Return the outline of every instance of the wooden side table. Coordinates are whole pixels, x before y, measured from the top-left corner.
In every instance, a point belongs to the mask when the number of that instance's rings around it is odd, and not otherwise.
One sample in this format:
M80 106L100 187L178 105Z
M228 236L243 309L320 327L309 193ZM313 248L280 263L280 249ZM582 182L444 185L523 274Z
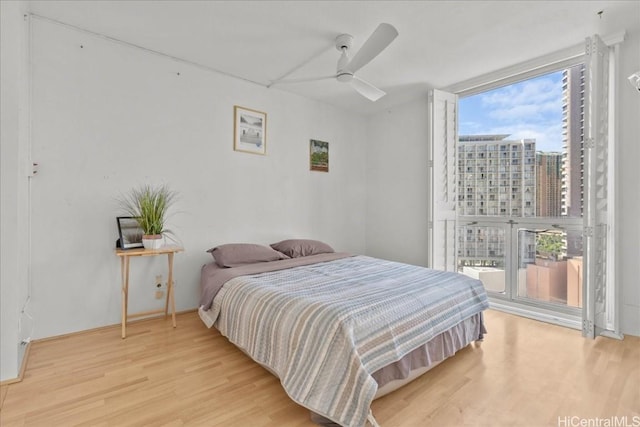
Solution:
M175 246L169 246L154 250L141 248L129 249L116 249L115 254L121 258L122 292L122 307L121 330L122 338L126 338L126 324L128 319L137 317L141 317L164 312L166 318L168 314L169 304L171 300L171 308L173 327L176 327L174 292L173 281L173 261L175 253L183 251L183 248ZM136 313L132 314L128 314L128 299L130 258L135 257L156 256L165 254L168 256L168 268L167 291L165 306L164 310L160 309Z

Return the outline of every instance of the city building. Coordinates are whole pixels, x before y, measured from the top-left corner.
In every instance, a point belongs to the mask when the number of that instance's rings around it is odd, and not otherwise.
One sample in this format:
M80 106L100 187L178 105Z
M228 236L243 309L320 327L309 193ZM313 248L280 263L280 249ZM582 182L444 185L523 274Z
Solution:
M508 134L499 135L471 135L459 137L458 152L458 206L460 215L479 215L532 217L536 214L535 205L536 182L535 177L535 139L507 140Z
M584 151L584 102L585 80L585 63L563 70L563 164L561 198L561 215L572 217L582 217L583 210L584 185L583 181ZM583 250L581 233L573 232L567 232L567 256L580 256Z
M507 140L508 134L495 135L467 135L459 137L458 152L458 203L459 215L474 216L500 216L533 217L536 213L535 139ZM498 227L465 225L459 228L458 241L458 262L460 267L468 266L504 268L505 250L505 239L504 230ZM531 257L525 257L530 262Z
M564 156L563 161L562 188L561 194L562 200L562 216L582 217L584 185L582 172L584 155L583 139L584 135L584 107L585 65L582 63L563 71L563 152Z
M562 215L562 207L563 153L555 152L536 152L536 217L557 217Z

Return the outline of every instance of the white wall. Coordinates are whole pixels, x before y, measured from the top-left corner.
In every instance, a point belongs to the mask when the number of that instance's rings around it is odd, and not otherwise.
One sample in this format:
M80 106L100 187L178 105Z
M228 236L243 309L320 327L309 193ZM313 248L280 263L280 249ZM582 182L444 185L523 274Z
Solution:
M616 280L621 290L621 329L623 333L640 336L640 261L640 225L638 218L640 211L640 190L638 186L640 179L640 110L640 92L634 90L627 80L628 76L640 69L640 27L628 31L626 41L621 45L619 69L618 113L620 122L616 169L619 186L616 209L617 242L616 246L617 256Z
M376 257L425 266L427 265L427 223L428 177L427 160L428 156L427 135L428 131L427 118L428 111L427 88L424 88L424 95L409 103L370 117L368 122L367 177L366 232L367 254Z
M427 119L427 94L423 98L371 117L369 121L370 134L367 161L367 254L422 265L426 265L427 253L426 245L428 184L427 167L427 145L428 130L423 124ZM619 85L617 96L619 100L618 115L620 126L620 138L615 167L618 174L619 191L616 204L618 229L616 247L617 257L616 280L621 292L621 329L624 334L640 336L640 245L640 224L637 219L640 211L640 191L637 186L640 181L640 145L637 140L640 133L640 94L627 83L627 76L640 69L640 28L627 29L627 38L620 48Z
M21 298L26 290L25 282L21 280L21 270L25 272L24 258L19 246L20 233L24 226L25 188L26 178L21 179L21 137L21 104L23 97L22 91L22 60L25 4L16 2L0 2L0 112L0 195L0 286L0 380L16 377L20 362L20 330L19 326Z
M41 338L120 322L120 263L112 251L117 236L115 217L119 214L116 197L141 183L167 183L181 195L170 224L187 251L175 256L177 310L197 308L200 266L212 259L205 251L217 244L232 242L270 243L288 237L308 237L326 241L338 250L364 253L365 171L365 118L308 99L231 78L34 17L32 24L33 67L32 86L32 157L39 165L39 173L32 181L32 310L36 317L33 338ZM267 112L267 156L261 156L233 151L233 109L234 104ZM131 311L160 308L163 304L153 298L155 274L166 273L166 259L132 259ZM309 142L311 138L330 142L330 173L309 171Z

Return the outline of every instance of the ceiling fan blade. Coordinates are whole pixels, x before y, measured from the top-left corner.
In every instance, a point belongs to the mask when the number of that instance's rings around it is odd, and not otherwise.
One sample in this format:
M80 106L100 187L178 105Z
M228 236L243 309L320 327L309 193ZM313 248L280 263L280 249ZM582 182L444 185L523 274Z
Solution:
M381 23L353 57L345 68L350 71L355 72L371 61L373 59L381 52L398 36L398 32L392 25L385 23Z
M270 87L274 85L281 84L300 83L304 82L317 81L329 79L336 79L336 74L328 76L312 77L307 78L287 79L277 80L271 81L271 83L266 87Z
M363 96L374 102L386 94L385 92L379 89L367 82L355 76L354 76L350 83L353 88L359 93Z

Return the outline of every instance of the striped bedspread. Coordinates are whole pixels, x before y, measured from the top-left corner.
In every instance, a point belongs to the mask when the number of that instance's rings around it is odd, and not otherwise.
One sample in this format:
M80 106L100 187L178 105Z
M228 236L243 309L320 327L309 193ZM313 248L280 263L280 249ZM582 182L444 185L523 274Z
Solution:
M455 273L438 271L364 256L355 256L338 260L234 278L225 284L214 299L212 307L218 329L233 343L246 351L250 356L276 373L289 396L303 406L344 426L364 426L377 386L371 374L382 367L398 360L407 353L463 320L489 307L487 297L480 281Z

